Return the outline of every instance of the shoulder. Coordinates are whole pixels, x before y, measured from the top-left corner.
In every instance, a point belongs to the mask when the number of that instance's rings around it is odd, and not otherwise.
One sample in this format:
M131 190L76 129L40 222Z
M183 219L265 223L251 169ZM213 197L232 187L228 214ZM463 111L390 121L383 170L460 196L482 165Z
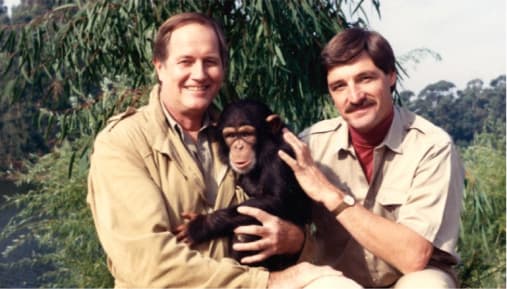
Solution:
M146 138L146 134L150 131L147 127L147 118L145 114L145 107L138 108L130 107L123 112L113 116L107 120L107 124L97 136L95 142L96 144L106 143L111 145L126 146Z
M405 108L397 108L399 112L400 118L406 130L408 135L411 135L421 141L434 144L447 145L452 144L452 139L450 135L444 130L440 127L436 125L429 120L423 117L412 112Z
M344 121L341 117L332 118L320 121L305 129L299 134L299 138L306 140L310 138L319 137L325 137L335 132L344 127Z

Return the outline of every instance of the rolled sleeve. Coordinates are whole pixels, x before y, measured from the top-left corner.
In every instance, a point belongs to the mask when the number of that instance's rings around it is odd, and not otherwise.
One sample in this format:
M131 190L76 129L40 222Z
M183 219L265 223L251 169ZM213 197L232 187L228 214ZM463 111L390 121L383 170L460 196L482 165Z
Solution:
M450 142L442 145L435 145L428 151L417 167L405 204L401 206L397 222L405 225L419 234L438 247L443 246L443 250L452 253L452 247L458 233L459 225L461 198L463 187L463 181L464 171L454 146Z

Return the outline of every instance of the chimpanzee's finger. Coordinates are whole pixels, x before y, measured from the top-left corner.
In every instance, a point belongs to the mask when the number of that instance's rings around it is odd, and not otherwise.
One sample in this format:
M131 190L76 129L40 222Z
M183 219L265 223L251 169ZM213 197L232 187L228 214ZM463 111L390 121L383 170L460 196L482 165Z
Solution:
M181 215L185 220L189 220L190 221L194 219L198 216L198 214L194 212L182 212Z
M177 227L176 230L173 231L173 235L174 233L178 242L182 241L187 236L186 229L184 225L181 225Z

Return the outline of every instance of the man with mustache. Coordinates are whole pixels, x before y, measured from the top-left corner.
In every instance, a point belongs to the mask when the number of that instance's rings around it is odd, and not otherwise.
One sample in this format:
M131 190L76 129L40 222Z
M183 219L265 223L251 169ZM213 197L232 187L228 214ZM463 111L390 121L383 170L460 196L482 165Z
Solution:
M378 33L355 27L337 34L322 51L322 59L327 72L327 85L340 117L319 122L301 133L302 141L286 130L284 136L295 152L295 159L282 152L280 156L293 170L306 193L318 203L314 211L315 230L301 253L316 264L325 264L343 272L343 280L353 280L365 287L430 288L454 288L458 285L453 267L459 260L456 252L464 179L464 169L451 139L443 130L404 108L395 106L392 97L397 78L394 54L388 42ZM339 288L340 283L334 283L332 287Z

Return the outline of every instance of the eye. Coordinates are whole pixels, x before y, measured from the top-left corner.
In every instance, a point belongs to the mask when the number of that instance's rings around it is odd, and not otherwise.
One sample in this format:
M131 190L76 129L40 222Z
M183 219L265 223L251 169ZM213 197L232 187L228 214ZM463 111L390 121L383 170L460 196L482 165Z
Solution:
M204 62L206 66L215 66L219 64L221 60L213 58L209 58L204 61Z
M256 138L255 139L255 134L251 132L241 132L240 135L240 137L244 140L249 143L254 143Z
M183 59L179 59L177 62L177 64L181 65L186 66L190 65L192 63L191 59L187 58L181 58Z
M364 75L366 76L362 76L360 80L363 82L367 82L373 79L372 78L372 77L368 75Z
M256 138L255 129L253 126L248 125L241 127L239 130L239 135L242 139L248 143L252 144L256 143Z
M345 84L341 83L336 83L330 86L330 90L334 92L335 91L340 91L344 89L345 88Z
M224 132L223 134L223 138L227 140L228 139L232 139L237 138L237 134L234 132Z

